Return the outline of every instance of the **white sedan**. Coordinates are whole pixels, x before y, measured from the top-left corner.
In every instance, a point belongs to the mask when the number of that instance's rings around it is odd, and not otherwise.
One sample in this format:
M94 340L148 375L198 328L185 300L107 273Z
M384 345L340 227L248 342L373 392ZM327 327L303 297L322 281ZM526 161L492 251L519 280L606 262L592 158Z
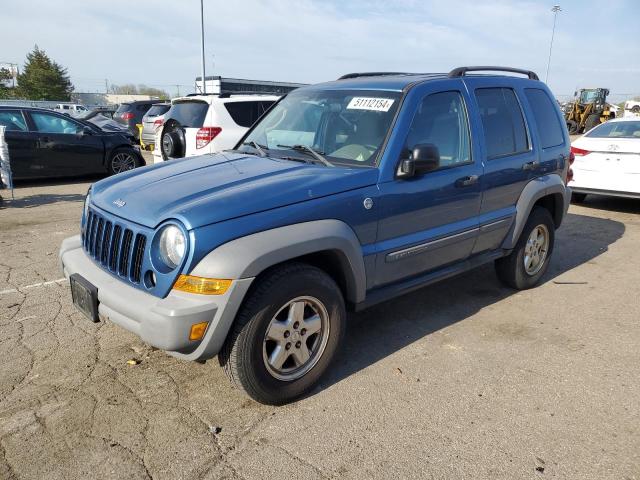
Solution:
M572 143L571 150L575 157L572 168L574 173L573 179L569 184L573 192L573 199L579 202L584 200L587 194L615 196L633 198L640 198L640 118L617 118L597 126Z

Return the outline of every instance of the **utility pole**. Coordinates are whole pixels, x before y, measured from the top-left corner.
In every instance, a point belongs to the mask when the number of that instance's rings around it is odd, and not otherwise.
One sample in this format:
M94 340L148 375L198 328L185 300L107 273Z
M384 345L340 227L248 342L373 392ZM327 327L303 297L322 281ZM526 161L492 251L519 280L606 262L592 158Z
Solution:
M562 11L560 5L554 5L551 10L553 12L554 16L553 26L551 39L549 53L547 68L545 78L545 83L547 83L549 74L550 64L552 52L556 23L557 16L558 12Z
M108 79L105 78L105 94L108 94Z
M177 95L179 98L180 94L180 85L178 84L174 85L176 86Z
M204 13L203 1L205 0L200 0L201 6L201 78L202 82L201 87L201 93L206 95L205 65L205 51L204 28Z

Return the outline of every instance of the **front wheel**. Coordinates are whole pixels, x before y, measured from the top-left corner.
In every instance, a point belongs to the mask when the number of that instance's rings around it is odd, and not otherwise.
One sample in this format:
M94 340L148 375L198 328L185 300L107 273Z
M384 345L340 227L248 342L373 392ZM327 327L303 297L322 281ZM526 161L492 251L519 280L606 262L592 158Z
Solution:
M495 262L496 270L499 279L508 286L520 290L528 289L537 285L547 269L554 245L555 235L555 226L549 211L542 207L534 207L525 225L518 241L511 254Z
M132 149L122 148L117 148L112 154L108 163L108 171L109 175L116 175L116 174L131 170L140 166L141 162L137 154Z
M293 263L275 269L262 278L250 294L239 314L219 355L219 361L232 383L260 403L276 405L287 403L303 395L313 388L328 367L336 353L344 335L346 313L342 293L334 281L320 269L302 263Z

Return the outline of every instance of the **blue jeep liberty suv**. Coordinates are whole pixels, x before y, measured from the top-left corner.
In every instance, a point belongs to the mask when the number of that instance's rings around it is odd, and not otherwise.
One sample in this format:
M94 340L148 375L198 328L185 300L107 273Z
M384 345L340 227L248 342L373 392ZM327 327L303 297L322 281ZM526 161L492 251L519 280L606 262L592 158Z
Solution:
M87 194L81 221L81 234L64 240L60 252L61 268L70 280L73 303L92 320L107 319L138 335L144 341L181 359L202 361L217 356L231 381L255 400L270 404L284 404L308 392L330 366L344 335L347 310L359 310L486 263L494 262L499 279L515 290L534 287L546 272L554 246L554 233L564 218L570 201L570 141L562 115L548 87L531 71L499 67L460 67L447 74L353 73L331 82L300 88L282 98L252 127L233 150L135 169L95 183Z

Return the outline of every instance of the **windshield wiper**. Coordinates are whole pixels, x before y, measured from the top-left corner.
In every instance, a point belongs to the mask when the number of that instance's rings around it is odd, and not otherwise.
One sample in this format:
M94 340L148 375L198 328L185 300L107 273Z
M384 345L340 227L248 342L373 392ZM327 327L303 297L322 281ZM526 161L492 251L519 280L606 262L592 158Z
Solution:
M291 149L292 150L310 154L312 156L317 160L323 164L328 167L334 167L334 165L330 162L320 153L308 146L300 144L292 145L293 146L285 145L280 145L279 143L278 147Z
M258 152L261 157L266 157L267 155L265 149L268 149L268 147L261 145L254 141L248 141L250 142L245 142L241 145L248 146L250 146L254 148Z

